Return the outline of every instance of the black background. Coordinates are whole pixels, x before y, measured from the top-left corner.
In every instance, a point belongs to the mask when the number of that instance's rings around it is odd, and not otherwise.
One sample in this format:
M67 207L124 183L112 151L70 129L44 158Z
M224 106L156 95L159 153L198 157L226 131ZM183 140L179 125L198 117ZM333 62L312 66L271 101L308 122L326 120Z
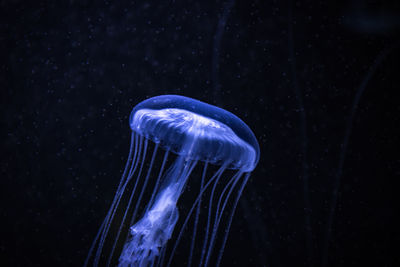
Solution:
M0 250L2 266L81 266L91 242L111 201L127 156L130 138L128 116L133 106L146 98L162 94L181 94L223 107L239 116L252 128L260 143L261 157L238 207L222 263L226 266L321 266L327 223L335 181L341 178L329 249L328 266L399 266L398 181L400 174L399 139L399 47L397 43L400 23L398 5L373 1L320 2L316 1L231 1L120 1L116 3L104 1L0 1L0 44L1 58L0 81L1 156L0 169L1 227ZM308 179L311 208L312 254L308 254L305 222L304 182ZM348 146L344 145L345 133L349 133ZM340 168L341 154L345 164ZM358 92L361 97L354 107Z

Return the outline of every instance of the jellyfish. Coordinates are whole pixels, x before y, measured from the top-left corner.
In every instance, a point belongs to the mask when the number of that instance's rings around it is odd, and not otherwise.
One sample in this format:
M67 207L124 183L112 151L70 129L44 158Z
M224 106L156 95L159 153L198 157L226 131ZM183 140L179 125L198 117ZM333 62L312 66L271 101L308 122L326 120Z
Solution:
M95 237L84 264L88 266L90 262L96 267L103 261L106 265L131 266L163 266L178 265L177 261L188 266L219 266L220 264L237 204L251 173L256 166L260 155L259 145L252 131L243 121L233 114L221 108L187 97L175 95L162 95L145 100L134 107L130 115L129 121L132 132L128 159L111 205Z

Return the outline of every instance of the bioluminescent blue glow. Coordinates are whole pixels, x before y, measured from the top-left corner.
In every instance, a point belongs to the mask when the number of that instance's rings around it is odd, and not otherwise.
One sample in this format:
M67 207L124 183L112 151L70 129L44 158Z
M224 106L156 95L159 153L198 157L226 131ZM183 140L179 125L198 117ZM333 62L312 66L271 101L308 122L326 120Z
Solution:
M243 189L259 159L259 145L253 133L245 123L233 114L220 108L186 97L174 95L164 95L151 98L140 103L132 110L129 121L132 133L130 150L126 166L111 206L91 246L85 265L92 261L95 267L104 261L108 266L118 260L118 266L169 266L177 260L182 264L200 266L219 265L221 261L235 209ZM179 257L174 257L178 250Z

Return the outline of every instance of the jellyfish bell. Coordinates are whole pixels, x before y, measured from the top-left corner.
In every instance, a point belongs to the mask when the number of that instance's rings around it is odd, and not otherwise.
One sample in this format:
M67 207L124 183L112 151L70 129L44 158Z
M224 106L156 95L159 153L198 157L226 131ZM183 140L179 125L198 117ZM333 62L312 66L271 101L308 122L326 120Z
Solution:
M140 103L132 109L129 121L132 132L132 139L130 152L125 170L111 207L94 241L84 265L88 264L93 250L97 247L93 262L95 266L99 263L106 239L114 239L107 263L111 263L124 224L129 213L133 213L128 235L119 257L119 266L159 266L170 265L180 242L191 220L193 227L188 254L187 265L207 266L215 259L217 267L220 263L235 208L238 200L251 172L257 164L260 153L258 143L253 133L245 123L233 114L220 108L186 97L174 95L164 95L151 98ZM195 179L192 174L197 165L203 165L200 184L195 197L183 214L179 214L178 202L189 180ZM108 234L116 213L124 213L115 238L109 238ZM219 252L212 257L219 227L225 221L225 230L219 242ZM158 173L153 171L157 150L164 150L164 155ZM146 170L145 164L149 141L155 146ZM207 170L208 165L220 166L208 179ZM233 175L224 180L222 177L227 169L235 171ZM121 204L124 194L130 196L124 209ZM146 202L141 200L146 191L151 191ZM175 154L174 160L168 162L168 154ZM201 201L207 197L208 202L202 207ZM224 216L228 206L231 211L230 215ZM135 218L141 209L142 216ZM205 219L201 219L201 210L204 215ZM221 183L221 191L216 190ZM146 190L149 183L153 185ZM196 239L196 235L202 237Z
M135 106L131 113L129 121L132 130L147 137L155 142L161 142L165 148L179 154L185 154L185 145L194 143L197 147L197 151L193 151L190 156L199 160L208 161L213 164L220 164L227 161L232 161L231 168L240 169L247 171L251 171L258 163L260 152L258 143L253 133L250 129L243 121L233 114L225 110L209 104L187 97L175 95L163 95L148 99ZM182 137L187 142L181 142Z
M159 110L141 109L136 111L131 122L131 127L133 131L161 145L165 149L194 160L206 161L212 164L222 164L222 162L230 162L228 168L241 169L245 171L251 171L254 167L256 155L255 149L237 136L229 127L220 122L194 113L186 110L173 108L167 108Z

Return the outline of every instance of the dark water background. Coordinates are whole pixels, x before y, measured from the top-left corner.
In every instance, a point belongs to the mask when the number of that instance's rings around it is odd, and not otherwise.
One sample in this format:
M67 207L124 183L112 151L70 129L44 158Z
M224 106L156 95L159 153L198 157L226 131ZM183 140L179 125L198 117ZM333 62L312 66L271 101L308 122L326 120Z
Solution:
M338 187L337 204L333 216L327 266L400 266L398 248L400 228L397 181L400 177L399 138L400 134L399 75L400 48L397 44L400 22L399 4L374 1L321 2L317 1L122 1L115 3L104 1L0 1L0 125L1 129L0 188L1 207L0 266L81 266L98 227L111 201L128 153L130 134L128 116L133 106L146 98L162 94L181 94L223 107L239 116L252 128L261 145L261 158L239 204L223 260L222 266L321 266L333 191ZM308 187L308 200L303 196Z

